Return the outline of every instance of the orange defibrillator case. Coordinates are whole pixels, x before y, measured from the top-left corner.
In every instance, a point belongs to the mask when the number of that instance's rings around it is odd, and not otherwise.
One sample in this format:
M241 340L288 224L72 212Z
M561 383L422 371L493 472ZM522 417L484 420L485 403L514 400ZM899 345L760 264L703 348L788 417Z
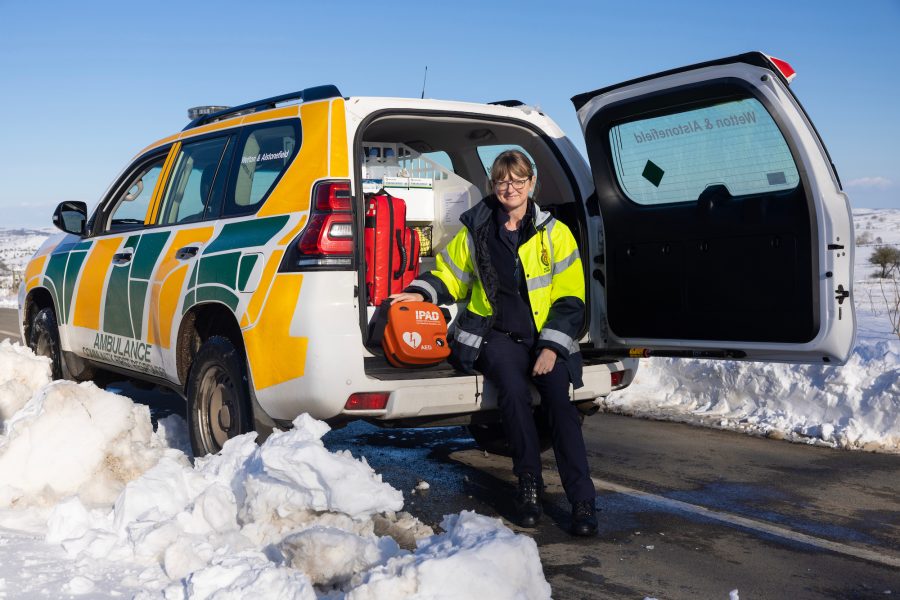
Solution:
M382 343L386 358L394 367L427 367L436 365L447 358L450 353L447 337L447 325L443 314L437 306L428 302L394 302L389 308Z

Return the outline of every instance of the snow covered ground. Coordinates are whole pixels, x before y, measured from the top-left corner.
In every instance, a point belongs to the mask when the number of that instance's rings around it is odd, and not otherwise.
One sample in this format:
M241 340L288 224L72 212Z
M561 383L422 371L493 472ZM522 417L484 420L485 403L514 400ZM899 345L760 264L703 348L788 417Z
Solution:
M868 262L873 250L882 243L900 248L900 209L858 209L853 212L857 237L865 233L870 242L855 249L854 294L858 324L857 344L847 364L841 367L818 365L794 365L654 358L643 360L634 383L603 401L606 410L658 419L666 419L746 432L808 443L900 453L900 339L891 329L886 307L900 290L872 276L878 269Z
M320 440L329 426L304 414L296 419L292 431L275 433L257 447L254 433L230 440L220 454L191 461L181 449L187 446L185 422L175 415L162 420L154 432L148 408L88 383L50 382L48 361L4 340L0 350L0 598L69 597L102 598L231 599L256 598L351 600L419 598L550 598L535 542L506 528L499 520L468 512L445 516L439 534L403 511L403 494L383 481L362 458L356 459L347 451L329 452Z
M28 261L48 236L58 231L54 229L0 228L0 307L15 308L18 289L18 283Z

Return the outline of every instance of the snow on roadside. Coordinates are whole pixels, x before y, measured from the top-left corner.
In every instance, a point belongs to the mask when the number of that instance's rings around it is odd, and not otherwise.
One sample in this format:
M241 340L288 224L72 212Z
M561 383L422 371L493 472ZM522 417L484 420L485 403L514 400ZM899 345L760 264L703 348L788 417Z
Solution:
M364 459L355 459L348 451L329 452L321 441L329 426L302 414L290 431L274 433L259 447L252 433L230 440L220 454L191 461L167 441L179 442L184 428L168 420L154 433L147 408L87 383L50 382L47 361L4 341L0 345L0 398L4 410L0 435L0 523L7 528L31 530L31 535L0 530L0 557L7 544L38 555L45 545L44 568L37 573L21 560L0 559L0 580L25 596L51 589L64 596L105 597L125 594L145 598L299 598L303 599L456 598L486 593L491 598L550 598L535 542L508 529L499 520L467 512L445 517L439 535L402 510L404 497L371 469Z
M656 358L643 361L634 382L628 388L610 395L602 404L607 410L648 417L674 420L798 441L848 448L900 452L900 344L887 341L863 341L858 343L846 365L839 368L822 365L799 365L663 359Z

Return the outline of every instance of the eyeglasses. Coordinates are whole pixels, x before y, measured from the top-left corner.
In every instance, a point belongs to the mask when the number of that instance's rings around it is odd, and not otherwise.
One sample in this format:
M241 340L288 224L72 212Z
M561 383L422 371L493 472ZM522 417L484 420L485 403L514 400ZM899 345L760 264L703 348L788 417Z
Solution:
M505 181L493 181L493 185L495 190L501 192L505 191L511 186L517 191L521 191L526 185L530 180L530 178L526 178L522 179Z

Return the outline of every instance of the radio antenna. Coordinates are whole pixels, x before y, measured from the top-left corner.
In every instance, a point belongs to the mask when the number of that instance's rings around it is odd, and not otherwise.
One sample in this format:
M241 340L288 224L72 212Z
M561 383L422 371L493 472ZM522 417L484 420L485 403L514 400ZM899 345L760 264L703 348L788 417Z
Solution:
M425 71L423 81L422 93L421 94L421 99L424 99L425 89L427 78L427 64L425 67Z

